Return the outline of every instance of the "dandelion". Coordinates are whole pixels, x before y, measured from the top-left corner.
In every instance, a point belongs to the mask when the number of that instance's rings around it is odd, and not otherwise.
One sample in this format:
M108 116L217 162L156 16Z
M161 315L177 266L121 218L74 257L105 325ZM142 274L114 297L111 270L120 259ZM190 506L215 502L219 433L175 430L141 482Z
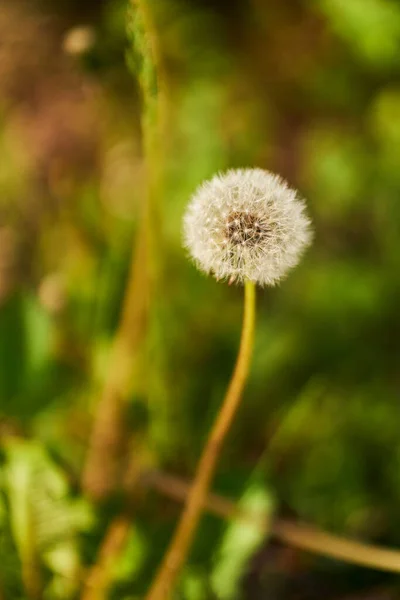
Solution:
M215 176L201 185L195 193L188 207L184 220L184 240L197 266L206 273L211 273L218 279L227 279L241 283L247 280L262 285L273 285L286 276L289 270L297 264L303 252L311 241L310 222L305 213L304 203L293 190L280 177L262 169L237 169Z
M184 510L175 533L148 595L145 600L167 600L171 598L174 586L189 551L215 470L221 448L238 409L250 366L253 345L255 316L255 284L274 285L286 275L289 270L297 264L302 253L311 241L310 223L305 213L304 203L292 189L279 177L261 169L239 169L218 175L203 184L193 196L184 218L184 233L185 243L199 268L217 278L244 283L244 310L241 341L237 360L227 391L204 448Z

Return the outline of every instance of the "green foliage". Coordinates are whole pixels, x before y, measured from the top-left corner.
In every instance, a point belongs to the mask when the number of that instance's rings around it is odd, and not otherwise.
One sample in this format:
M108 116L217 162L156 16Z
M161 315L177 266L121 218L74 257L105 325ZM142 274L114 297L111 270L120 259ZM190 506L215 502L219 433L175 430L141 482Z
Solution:
M335 30L346 39L348 43L365 62L377 68L396 66L396 57L400 48L400 10L398 4L389 0L322 0L321 5L329 17Z
M135 350L123 417L127 438L122 445L120 461L123 474L153 466L190 479L228 383L237 352L242 306L242 290L206 279L190 264L181 243L181 217L191 193L202 180L227 167L255 165L279 172L306 197L315 228L315 244L299 266L279 288L259 291L254 361L243 404L221 457L214 489L267 518L284 514L339 533L400 547L398 503L400 495L399 395L400 143L400 5L394 0L328 0L288 3L278 2L218 3L181 0L121 2L29 3L2 3L0 13L0 155L0 600L80 598L84 580L99 557L106 532L128 500L121 488L95 509L84 496L81 483L92 426L110 369L110 348L117 330L130 271L131 254L144 230L150 256L140 261L147 310L127 333L145 332L143 344ZM246 589L245 578L263 578L262 533L248 522L204 516L176 597L185 600L218 600L257 597ZM108 597L118 600L144 598L182 506L139 484L128 501L132 521L126 540L110 570ZM302 568L323 597L318 577L323 566L327 581L340 580L338 597L356 596L370 580L364 571L350 572L344 564L310 558L304 563L294 550L292 560L266 559L272 573L283 562L285 582L302 581ZM95 43L83 56L65 54L61 31L84 22L93 30ZM30 51L16 51L22 39L31 41ZM276 592L279 600L291 597L289 591ZM382 586L392 582L382 574Z
M10 520L3 491L0 497L0 554L2 561L0 583L0 588L6 596L20 598L23 596L23 586L21 572L21 563L10 529Z
M248 567L249 562L261 544L266 538L268 534L268 521L271 515L272 502L270 494L260 478L253 477L243 494L238 503L239 508L250 515L254 515L254 523L244 521L239 518L228 525L221 541L220 545L215 554L215 564L211 577L211 585L217 597L222 600L232 600L238 597L242 578ZM260 521L267 525L264 530L260 527Z
M50 459L43 448L38 443L14 439L9 439L4 449L4 460L1 470L1 492L5 501L2 507L2 528L3 544L9 544L14 549L14 558L16 562L15 550L22 567L22 576L25 588L32 596L43 593L45 598L73 598L78 588L81 575L81 565L78 541L78 534L91 526L92 522L89 508L82 499L74 499L69 496L69 487L64 474ZM3 567L6 579L12 573L12 565ZM11 587L10 581L5 580L5 588ZM44 567L53 575L45 575ZM13 556L11 551L9 559Z

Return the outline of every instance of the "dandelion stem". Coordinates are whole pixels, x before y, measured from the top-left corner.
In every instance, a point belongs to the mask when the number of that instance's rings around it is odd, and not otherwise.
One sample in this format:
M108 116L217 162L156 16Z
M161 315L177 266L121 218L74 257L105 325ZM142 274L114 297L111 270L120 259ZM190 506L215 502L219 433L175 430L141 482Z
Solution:
M209 436L204 450L200 459L193 483L187 498L185 507L172 540L149 592L146 600L168 600L171 596L174 586L189 552L215 470L222 446L238 408L249 369L253 346L255 314L255 287L252 282L246 281L245 286L244 315L240 346L235 368L226 395Z

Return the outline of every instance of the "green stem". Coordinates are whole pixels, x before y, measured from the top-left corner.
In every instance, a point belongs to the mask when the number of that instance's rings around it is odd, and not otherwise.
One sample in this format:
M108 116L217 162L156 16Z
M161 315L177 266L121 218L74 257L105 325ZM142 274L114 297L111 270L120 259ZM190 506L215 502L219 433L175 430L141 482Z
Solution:
M215 421L199 463L179 524L150 590L147 596L147 600L168 600L171 596L174 586L186 559L200 519L202 511L215 470L222 446L239 406L243 390L249 370L253 347L255 314L255 288L253 282L245 282L244 314L241 339L239 351L234 371L224 400Z

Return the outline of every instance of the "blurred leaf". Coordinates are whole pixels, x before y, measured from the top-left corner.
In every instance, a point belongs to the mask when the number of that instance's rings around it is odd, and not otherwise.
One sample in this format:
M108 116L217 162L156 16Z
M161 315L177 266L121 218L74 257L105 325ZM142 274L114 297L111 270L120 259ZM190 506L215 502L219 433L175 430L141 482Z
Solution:
M148 541L138 527L132 524L130 530L123 554L119 558L117 564L114 565L113 574L113 580L122 582L125 581L132 581L142 568L146 560L148 551Z
M5 447L6 459L4 470L4 487L9 503L12 532L22 562L25 586L35 596L44 585L44 573L41 568L45 565L60 582L55 587L62 587L64 593L53 598L71 597L75 592L80 578L80 560L77 542L77 534L91 523L91 515L83 500L77 503L68 498L68 484L63 474L50 460L41 446L34 442L9 439Z
M210 589L209 573L204 570L187 567L185 568L181 578L180 593L179 598L183 600L211 600L215 597Z
M218 598L222 600L232 600L238 597L241 580L252 556L268 535L267 530L263 529L256 523L241 519L237 519L228 524L219 547L215 554L215 564L211 576L212 587ZM273 507L272 499L269 491L261 480L253 478L238 503L239 508L267 523Z
M10 521L7 506L3 492L3 481L1 481L0 490L0 555L1 559L0 574L0 593L6 598L21 598L23 591L23 586L21 576L21 563L12 535L10 527ZM1 469L0 475L2 478L3 472Z

